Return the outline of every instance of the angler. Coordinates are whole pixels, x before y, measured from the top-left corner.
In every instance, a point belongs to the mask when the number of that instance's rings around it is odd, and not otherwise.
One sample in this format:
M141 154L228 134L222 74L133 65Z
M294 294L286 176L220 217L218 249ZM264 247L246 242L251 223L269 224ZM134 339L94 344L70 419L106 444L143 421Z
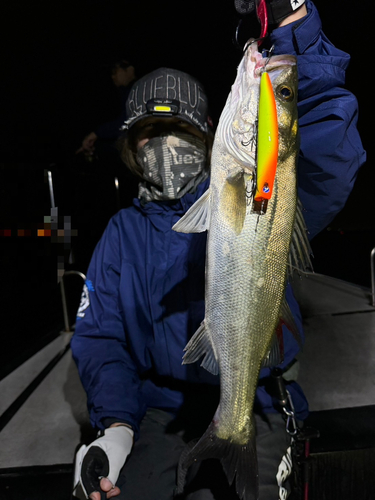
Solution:
M158 81L156 100L166 100L167 74L181 80L181 99L176 106L166 102L163 110L157 110L160 102L150 101L128 113L122 156L129 168L140 177L139 194L132 206L121 211L112 218L95 250L87 274L87 290L71 345L87 397L92 426L100 430L100 436L88 447L81 448L77 462L77 479L92 500L99 500L101 491L120 499L171 500L176 483L177 464L187 441L202 435L212 419L218 403L219 376L210 373L198 363L181 364L182 351L205 317L204 292L206 233L179 234L171 229L210 186L209 162L212 140L206 93L200 93L199 105L183 93L189 88L204 88L192 75L171 68L161 68L134 83L142 90L145 81ZM357 105L355 97L342 89L348 56L331 45L323 34L318 13L313 3L307 0L299 19L270 33L276 54L284 53L297 57L298 77L299 121L301 140L299 163L299 194L305 210L304 215L311 237L323 229L345 203L365 155L356 128ZM272 429L259 417L256 421L258 436L264 436L266 444L257 448L260 481L259 490L261 500L275 499L280 491L275 475L285 451L285 425L264 385L269 369L263 368L256 392L255 409L266 415ZM248 193L253 194L253 162L241 143L248 143L253 136L246 121L244 131L248 134L234 149L243 152L242 165L226 184L227 197L239 199L235 215L226 203L216 203L217 210L225 215L223 223L240 237L249 233L252 197L238 197L238 186L246 182ZM240 443L253 436L251 389L240 380L243 390L250 396L245 412L243 395L237 410L243 421L231 419L231 398L237 389L228 375L222 389L228 394L227 404L222 396L217 418L220 439L232 438L232 431ZM256 306L264 302L264 292L270 281L262 262L256 282L245 275L231 289L232 301L243 287L253 294L251 302ZM217 484L218 475L204 475L205 484L193 492L194 481L186 485L185 494L213 496L219 490L226 500L230 498L226 482ZM268 224L280 199L278 165L272 194L265 213L257 215L259 235L263 235L269 225L275 232L279 226ZM307 403L298 384L293 382L288 385L299 419L307 416ZM284 325L284 367L294 359L300 345ZM170 145L171 137L178 155L199 153L206 159L199 164L175 165ZM260 361L271 347L269 340L262 340L262 350L252 368L251 378L257 376ZM232 241L222 242L222 250L233 257L227 264L231 268L243 255L232 251ZM300 331L298 308L289 286L285 295ZM268 314L259 314L256 321L275 323L279 310L270 308ZM239 381L244 364L242 357L230 367ZM242 314L234 317L234 310L225 322L247 324ZM251 487L242 489L242 479L237 490L248 495L255 491L255 478ZM220 311L224 303L219 293L213 310ZM277 289L281 291L286 276L277 276ZM254 470L254 448L251 444L250 470ZM207 365L214 368L216 355L207 358ZM213 193L218 185L213 176L209 193ZM209 242L208 253L214 255L213 242ZM258 253L269 257L267 246ZM294 206L295 194L291 192L288 198ZM248 266L253 252L247 247ZM212 315L205 326L211 332ZM228 358L234 359L231 348L228 343ZM249 371L243 371L244 379L249 380ZM326 142L320 147L322 134ZM217 271L224 274L225 265ZM277 297L278 308L283 297ZM248 297L242 306L248 308ZM314 60L314 72L309 71ZM190 474L197 473L193 465Z

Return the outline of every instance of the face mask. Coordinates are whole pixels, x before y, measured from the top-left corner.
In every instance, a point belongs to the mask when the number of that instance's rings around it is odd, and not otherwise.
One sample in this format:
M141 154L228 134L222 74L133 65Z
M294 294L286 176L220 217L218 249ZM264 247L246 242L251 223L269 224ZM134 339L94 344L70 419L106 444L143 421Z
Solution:
M195 191L197 185L207 178L206 159L207 150L204 142L196 136L189 134L176 132L169 135L163 135L152 138L138 151L137 160L143 170L143 177L145 181L140 183L138 196L143 204L157 200L170 200L181 198L184 194Z

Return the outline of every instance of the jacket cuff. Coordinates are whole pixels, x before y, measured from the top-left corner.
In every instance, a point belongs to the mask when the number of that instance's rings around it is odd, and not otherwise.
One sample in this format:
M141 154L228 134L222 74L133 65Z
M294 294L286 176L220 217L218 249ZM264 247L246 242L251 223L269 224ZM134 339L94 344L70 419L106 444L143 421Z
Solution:
M105 428L109 428L112 424L117 423L123 423L128 425L131 427L132 427L130 423L125 421L125 420L119 418L109 417L107 418L103 418L101 421L104 427Z

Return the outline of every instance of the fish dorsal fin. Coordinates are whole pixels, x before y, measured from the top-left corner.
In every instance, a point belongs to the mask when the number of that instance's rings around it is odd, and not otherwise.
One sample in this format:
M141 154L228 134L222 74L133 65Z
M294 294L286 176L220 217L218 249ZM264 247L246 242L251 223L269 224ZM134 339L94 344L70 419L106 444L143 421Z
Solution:
M195 362L204 355L205 356L201 364L201 366L214 375L218 375L219 371L219 366L213 349L211 340L203 322L188 343L184 349L185 353L183 357L183 364L189 364Z
M208 229L210 221L210 189L208 189L190 208L186 213L172 228L175 232L190 233L197 233L206 231Z
M262 362L261 368L270 367L274 367L280 364L284 359L284 345L282 329L282 323L280 320L276 329L271 342L271 347L267 355Z
M296 270L303 273L308 269L312 270L312 264L310 256L313 256L307 235L307 230L302 212L302 205L299 200L297 204L295 223L292 238L289 256L289 277L291 277L294 270Z

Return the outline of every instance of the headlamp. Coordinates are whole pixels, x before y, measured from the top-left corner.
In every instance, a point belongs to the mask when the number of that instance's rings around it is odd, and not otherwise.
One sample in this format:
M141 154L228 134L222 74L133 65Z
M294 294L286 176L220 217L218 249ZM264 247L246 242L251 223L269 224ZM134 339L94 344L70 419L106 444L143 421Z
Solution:
M180 103L178 100L164 99L152 99L147 101L146 105L147 113L156 116L170 116L177 115L179 112Z

